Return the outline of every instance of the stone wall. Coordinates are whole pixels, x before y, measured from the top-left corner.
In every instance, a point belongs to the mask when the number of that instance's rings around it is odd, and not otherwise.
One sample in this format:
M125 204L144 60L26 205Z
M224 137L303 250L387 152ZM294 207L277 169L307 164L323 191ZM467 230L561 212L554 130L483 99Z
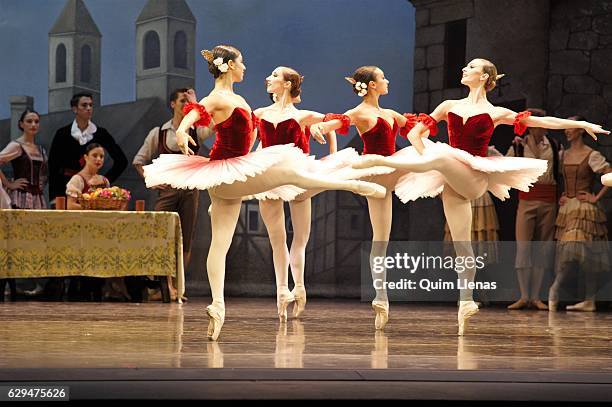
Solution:
M444 61L445 23L450 21L473 18L474 12L474 0L468 0L450 1L446 0L413 0L412 2L416 9L416 24L414 58L414 89L413 110L417 112L430 112L442 99L462 97L462 89L443 89Z
M553 1L551 11L550 50L547 108L552 113L563 116L574 114L582 114L591 121L610 127L612 120L612 1L591 0L578 2L569 0Z
M612 128L612 0L587 0L583 1L557 0L551 3L550 24L550 50L547 104L548 113L560 117L578 114L583 115L587 120L602 125L607 129ZM590 145L603 153L611 162L612 158L612 136L602 136L595 142L587 141ZM612 192L608 192L602 201L608 220L609 230L612 230Z
M430 112L443 100L460 98L466 94L466 88L444 88L445 22L467 19L466 52L466 61L479 57L488 59L495 63L500 71L507 74L507 78L500 82L500 87L490 95L491 102L498 103L525 99L528 105L543 106L545 98L548 57L548 35L549 1L505 0L495 2L494 7L489 0L413 0L416 10L416 24L414 62L415 69L414 82L414 110L418 112ZM462 75L459 69L456 75Z

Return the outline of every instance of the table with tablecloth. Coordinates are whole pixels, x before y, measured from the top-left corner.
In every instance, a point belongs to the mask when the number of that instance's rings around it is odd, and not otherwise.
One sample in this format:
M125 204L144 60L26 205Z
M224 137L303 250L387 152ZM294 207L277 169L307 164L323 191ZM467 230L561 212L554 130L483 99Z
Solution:
M178 214L173 212L157 212L50 210L6 210L0 210L0 278L60 277L65 276L117 277L128 276L172 276L177 278L178 299L184 294L184 273L181 226Z

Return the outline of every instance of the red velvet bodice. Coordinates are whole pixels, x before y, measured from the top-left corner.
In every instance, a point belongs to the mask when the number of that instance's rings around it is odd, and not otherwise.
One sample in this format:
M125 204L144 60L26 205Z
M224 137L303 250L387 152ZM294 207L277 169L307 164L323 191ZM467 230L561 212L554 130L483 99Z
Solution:
M458 148L476 156L486 157L488 145L494 130L494 124L491 116L487 113L478 114L470 117L463 123L464 118L450 111L447 119L448 123L449 143L452 147Z
M209 156L211 160L217 160L231 158L248 154L251 143L250 137L254 128L255 117L246 110L242 108L236 107L228 119L215 125L216 137L215 141Z
M363 154L376 154L384 156L390 156L396 152L396 148L395 139L399 129L397 122L394 120L393 126L391 127L388 122L381 117L378 117L377 121L373 128L361 134L364 145Z
M295 119L292 118L284 120L275 125L267 120L261 119L259 126L259 136L262 142L263 147L293 143L305 153L309 154L309 137L301 128L298 122Z

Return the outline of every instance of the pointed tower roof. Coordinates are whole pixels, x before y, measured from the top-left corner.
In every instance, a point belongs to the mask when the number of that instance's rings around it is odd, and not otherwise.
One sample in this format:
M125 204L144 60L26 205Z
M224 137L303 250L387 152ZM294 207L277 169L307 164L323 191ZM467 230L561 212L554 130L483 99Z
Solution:
M63 9L59 17L50 31L49 34L75 33L74 32L91 34L102 37L98 28L85 5L83 0L67 0L66 4Z
M184 0L148 0L147 4L144 7L136 21L136 23L162 17L172 17L183 20L195 22L196 20L189 7Z

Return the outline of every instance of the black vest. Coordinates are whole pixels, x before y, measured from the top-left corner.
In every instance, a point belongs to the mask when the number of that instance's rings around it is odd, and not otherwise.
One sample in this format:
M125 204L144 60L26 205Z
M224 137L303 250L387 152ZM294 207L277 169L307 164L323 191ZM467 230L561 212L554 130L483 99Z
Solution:
M159 154L182 154L182 151L175 151L171 150L167 147L166 140L166 134L168 129L162 130L162 126L159 126L158 150ZM200 146L196 130L190 127L188 133L194 140L196 144L195 146L189 144L189 148L193 151L196 156L199 152Z

